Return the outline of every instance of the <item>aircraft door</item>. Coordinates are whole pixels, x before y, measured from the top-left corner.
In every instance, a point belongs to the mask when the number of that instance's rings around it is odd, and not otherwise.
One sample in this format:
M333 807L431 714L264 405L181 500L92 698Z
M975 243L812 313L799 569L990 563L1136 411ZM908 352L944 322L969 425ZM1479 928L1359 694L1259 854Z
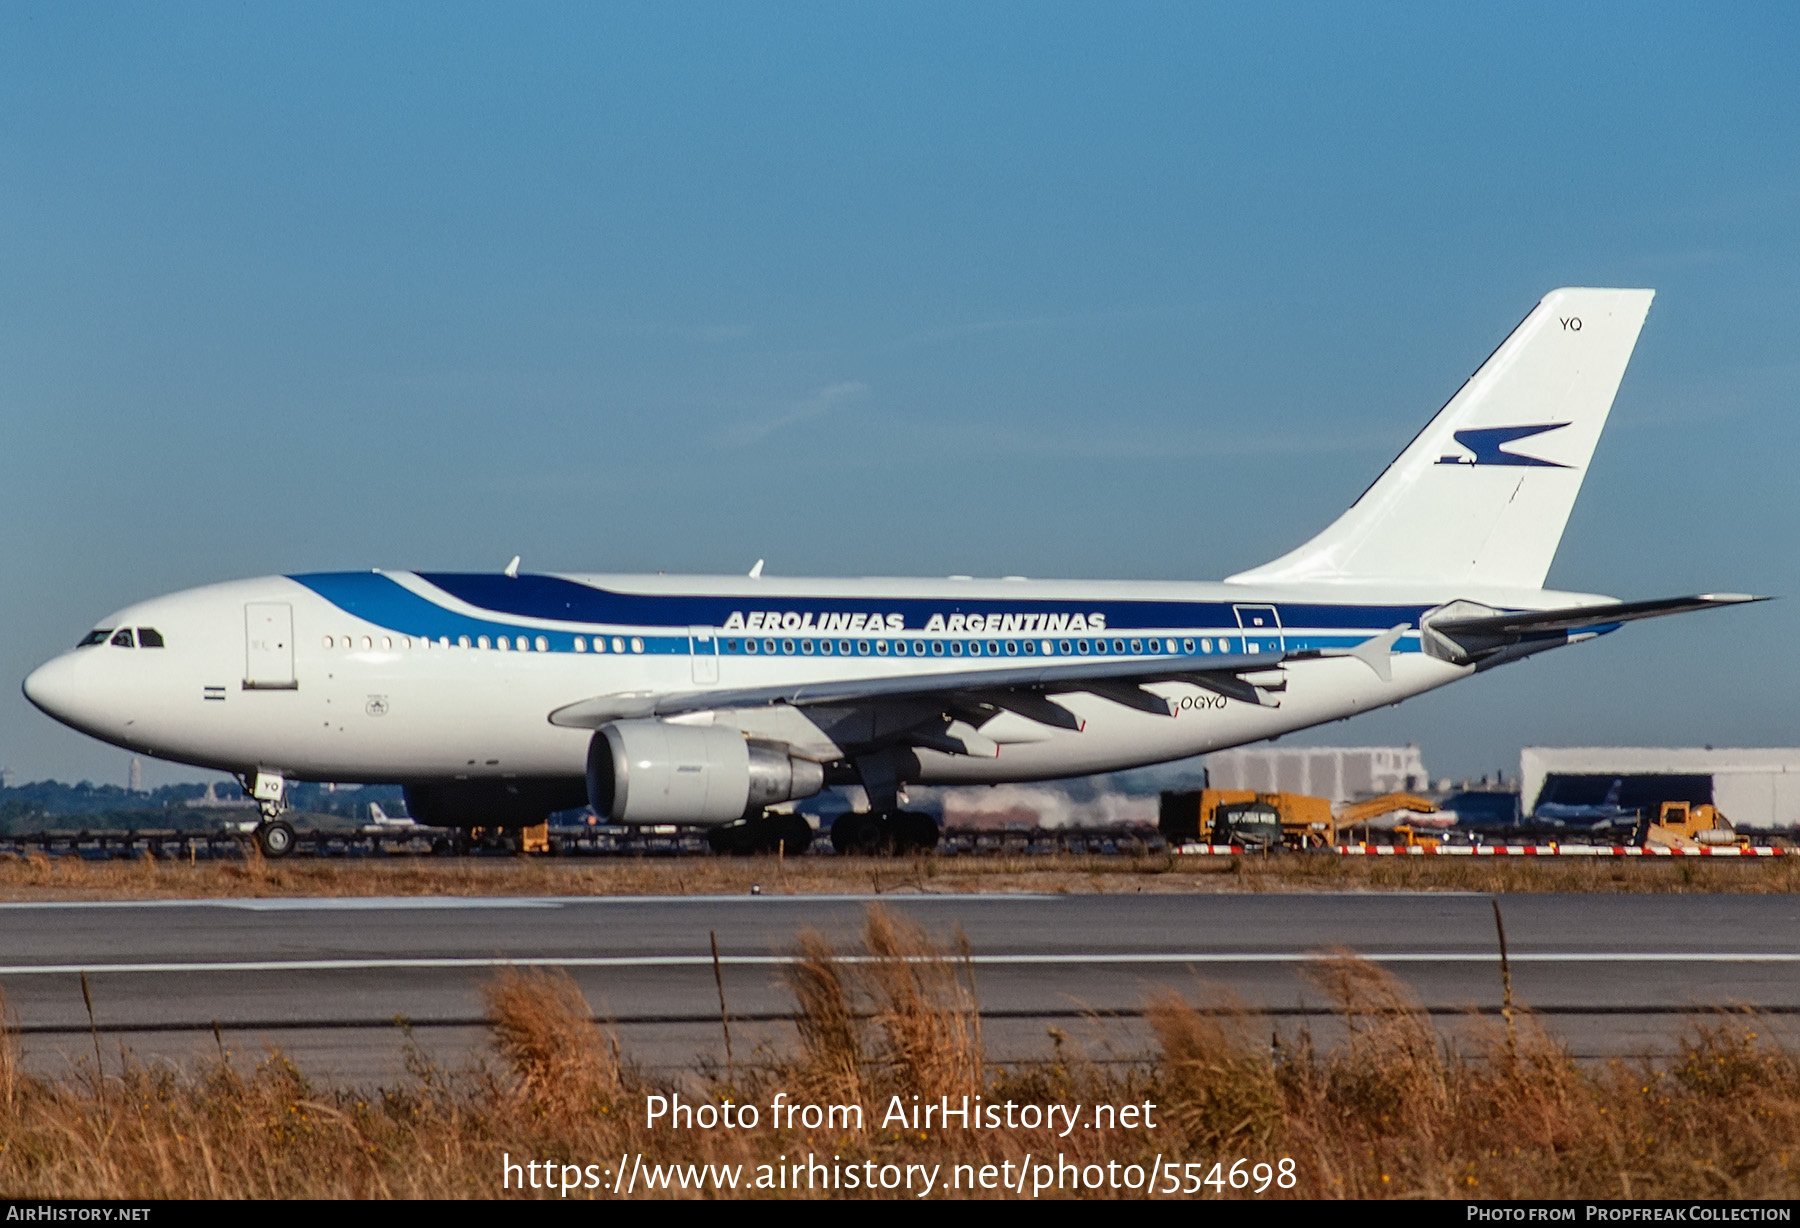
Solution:
M255 602L246 604L246 668L243 685L245 689L297 689L294 667L292 608L288 603Z
M1242 604L1233 606L1237 623L1243 634L1245 652L1251 654L1285 652L1285 640L1277 610L1274 605L1253 605Z
M715 684L719 682L718 639L714 628L709 626L690 626L690 650L692 661L692 679L697 684Z

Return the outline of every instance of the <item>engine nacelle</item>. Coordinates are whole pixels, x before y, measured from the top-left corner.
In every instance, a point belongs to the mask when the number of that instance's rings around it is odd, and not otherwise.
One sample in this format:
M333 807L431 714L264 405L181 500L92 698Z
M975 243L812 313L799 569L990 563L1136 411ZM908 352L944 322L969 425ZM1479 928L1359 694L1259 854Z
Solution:
M823 765L793 756L785 745L747 741L739 731L721 726L689 726L648 719L613 722L601 728L592 739L587 758L588 800L599 816L620 824L685 823L711 825L729 823L774 803L812 796L824 788Z

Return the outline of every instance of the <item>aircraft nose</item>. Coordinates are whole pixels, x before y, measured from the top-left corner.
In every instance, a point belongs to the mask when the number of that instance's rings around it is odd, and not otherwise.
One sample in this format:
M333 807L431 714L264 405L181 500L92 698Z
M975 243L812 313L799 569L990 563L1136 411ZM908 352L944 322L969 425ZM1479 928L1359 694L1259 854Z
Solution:
M79 688L76 665L68 653L46 663L35 670L23 682L23 692L32 703L51 717L67 722L73 714L78 702Z

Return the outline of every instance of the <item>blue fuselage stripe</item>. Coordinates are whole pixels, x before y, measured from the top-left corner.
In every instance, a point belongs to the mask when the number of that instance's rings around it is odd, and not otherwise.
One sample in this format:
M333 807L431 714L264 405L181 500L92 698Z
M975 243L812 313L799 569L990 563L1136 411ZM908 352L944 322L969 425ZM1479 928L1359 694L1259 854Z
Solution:
M425 574L422 579L489 617L472 616L440 605L378 572L302 574L291 578L350 615L399 634L457 643L460 637L544 641L548 651L576 651L576 638L639 636L633 652L687 653L690 626L717 627L718 652L763 652L771 640L784 653L787 640L849 642L858 656L869 651L863 642L921 637L966 643L1017 640L1105 642L1099 653L1167 651L1130 644L1148 637L1207 637L1218 642L1218 651L1245 651L1242 640L1279 641L1289 651L1352 647L1399 623L1415 625L1428 606L1278 604L1279 627L1239 627L1237 608L1254 603L1099 600L950 601L946 599L807 597L769 599L766 595L676 596L616 593L553 577ZM564 623L557 629L518 624L517 617ZM1416 635L1396 644L1396 652L1418 651ZM780 623L797 609L804 610L799 627ZM740 629L746 618L771 626ZM854 630L843 625L857 615Z

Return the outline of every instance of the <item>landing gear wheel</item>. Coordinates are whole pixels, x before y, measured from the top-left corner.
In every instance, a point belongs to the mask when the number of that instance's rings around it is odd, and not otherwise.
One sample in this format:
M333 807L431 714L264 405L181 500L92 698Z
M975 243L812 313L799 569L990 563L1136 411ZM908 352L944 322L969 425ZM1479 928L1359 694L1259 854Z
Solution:
M258 849L265 858L278 859L286 856L292 851L295 841L295 833L293 827L283 819L260 824L255 832L255 838Z
M851 855L868 853L866 831L878 822L874 815L863 813L847 813L837 817L830 830L830 837L834 850L841 855Z
M748 855L756 851L750 837L748 821L742 821L708 830L705 836L715 855L736 856Z
M893 852L896 846L896 835L893 817L887 814L867 813L852 813L840 817L832 827L831 836L834 847L840 854L867 855L880 855Z
M807 820L798 814L770 815L772 822L772 846L786 856L797 856L805 854L812 844L814 833Z
M897 812L891 819L895 849L899 852L929 851L936 848L940 835L937 823L930 815L918 812Z

